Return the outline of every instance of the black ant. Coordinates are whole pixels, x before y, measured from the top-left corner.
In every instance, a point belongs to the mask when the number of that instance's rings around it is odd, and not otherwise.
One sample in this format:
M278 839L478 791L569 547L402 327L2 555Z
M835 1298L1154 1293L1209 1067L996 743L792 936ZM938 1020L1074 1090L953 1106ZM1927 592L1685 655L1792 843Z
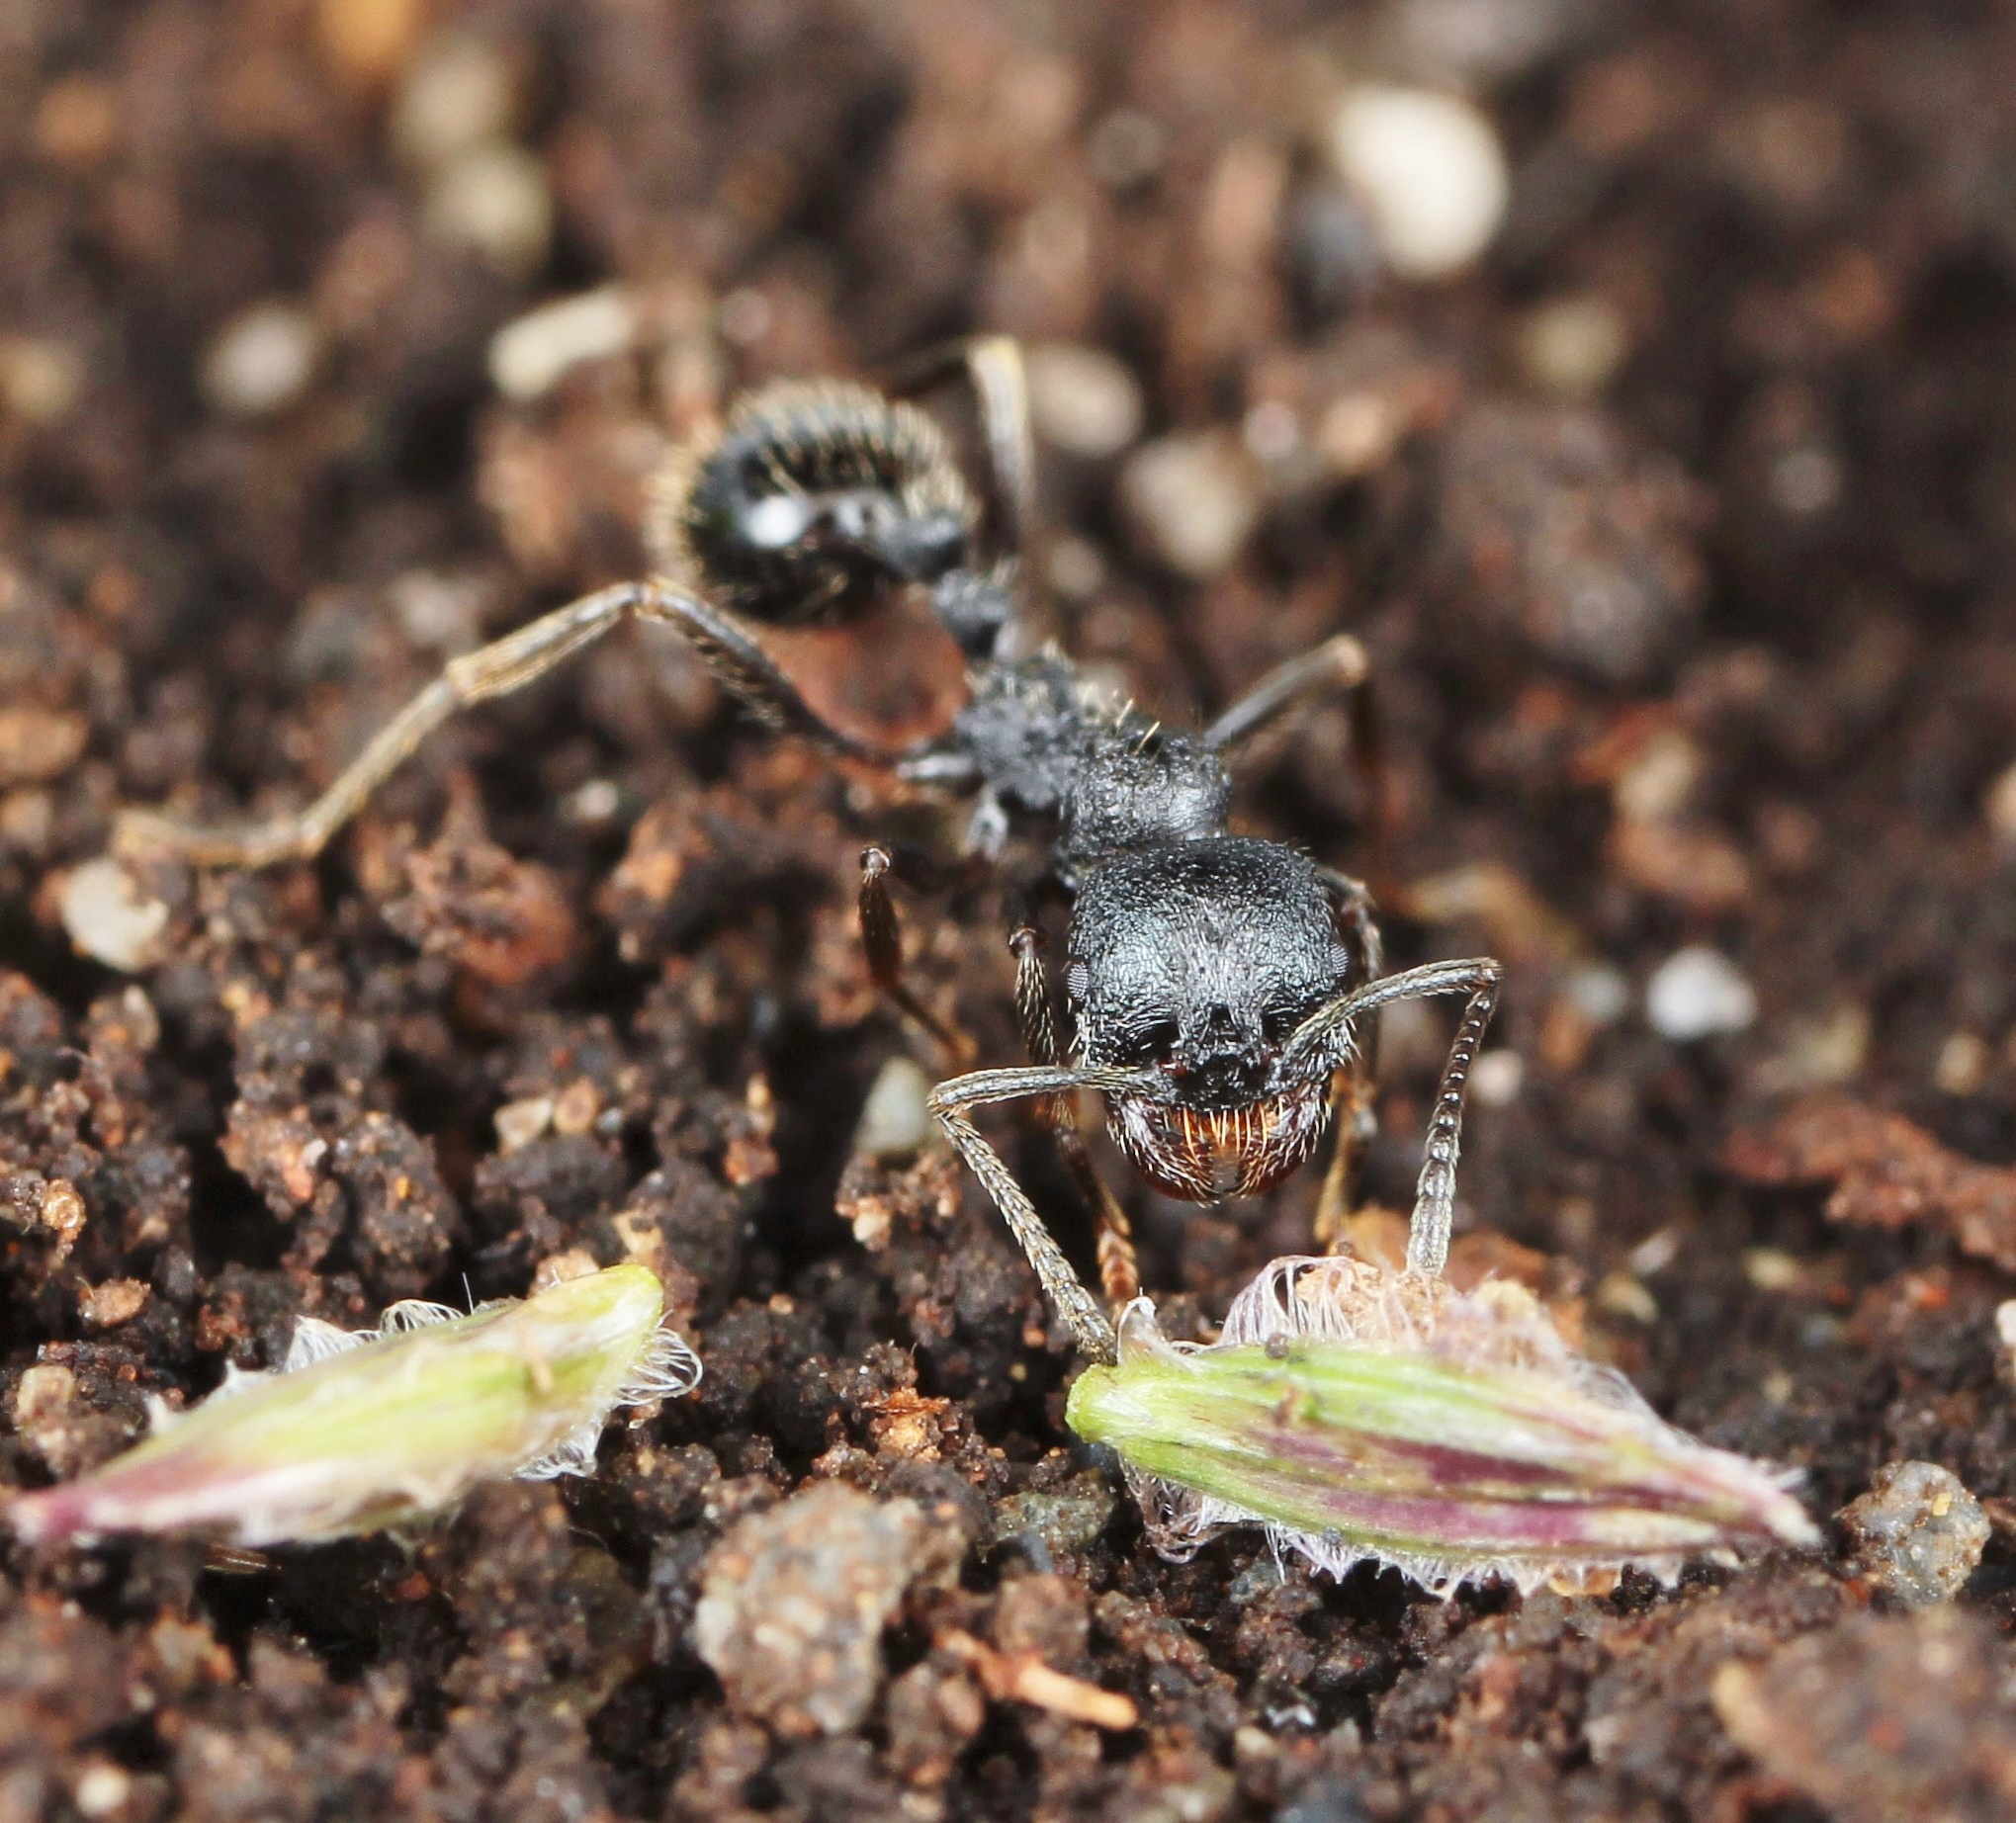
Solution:
M1493 959L1448 960L1386 977L1367 889L1287 845L1230 833L1228 755L1260 728L1314 689L1361 686L1368 666L1359 642L1345 635L1278 668L1200 733L1180 733L1107 701L1054 650L1015 656L1014 562L1031 519L1033 447L1018 348L987 336L926 359L890 395L845 382L774 382L742 396L721 428L666 464L649 533L657 574L597 591L449 664L307 811L242 833L199 830L136 815L126 827L203 864L252 866L312 856L429 733L466 706L514 691L631 617L684 632L716 674L770 724L975 802L968 857L998 861L1013 819L1032 822L1050 834L1048 867L1020 904L1049 893L1071 904L1064 981L1073 1036L1061 1044L1034 915L1020 910L1009 936L1027 1066L960 1074L931 1091L929 1110L996 1201L1085 1353L1112 1359L1113 1329L970 1113L984 1104L1038 1097L1073 1174L1096 1211L1101 1286L1113 1307L1139 1290L1125 1217L1095 1172L1072 1114L1077 1090L1098 1090L1118 1149L1160 1190L1197 1203L1265 1191L1311 1157L1337 1108L1362 1108L1369 1070L1358 1035L1385 1003L1452 992L1468 996L1431 1115L1409 1248L1410 1266L1439 1272L1447 1250L1464 1089L1502 976ZM846 622L901 587L920 587L970 664L970 697L947 733L898 752L876 751L818 716L759 642L753 627ZM977 396L1007 556L982 564L979 505L936 423L905 398L963 366ZM904 986L887 847L864 852L859 912L874 982L922 1017Z

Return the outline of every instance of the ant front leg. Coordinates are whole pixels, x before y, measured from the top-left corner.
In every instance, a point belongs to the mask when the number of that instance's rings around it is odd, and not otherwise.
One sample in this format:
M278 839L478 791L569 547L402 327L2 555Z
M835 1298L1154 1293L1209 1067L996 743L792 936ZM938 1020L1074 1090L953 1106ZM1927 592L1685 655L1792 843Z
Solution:
M1228 755L1312 695L1329 690L1347 690L1353 697L1349 734L1354 764L1365 782L1370 804L1369 838L1375 861L1383 848L1386 830L1384 754L1368 656L1359 641L1348 634L1338 634L1308 651L1275 667L1210 725L1203 738L1208 748Z
M874 758L873 754L820 719L745 627L733 616L656 581L617 584L577 600L482 649L454 659L383 729L325 792L303 812L246 829L196 828L148 812L128 812L119 820L119 842L166 848L201 866L258 867L314 857L423 740L462 710L520 690L630 618L670 625L686 635L721 681L773 727L807 735L835 750Z
M1207 747L1222 754L1237 747L1304 699L1320 691L1339 689L1360 691L1367 685L1370 663L1361 644L1350 634L1338 634L1308 651L1273 668L1209 726L1203 738Z
M857 904L861 936L870 978L877 990L926 1030L938 1042L955 1068L971 1064L979 1050L969 1033L942 1020L925 1005L904 980L902 930L888 883L897 860L890 849L873 844L862 851L860 884Z
M1097 1267L1107 1306L1117 1311L1141 1292L1138 1259L1127 1215L1098 1172L1079 1127L1074 1094L1050 1097L1041 1110L1066 1165L1095 1217ZM1056 1067L1061 1061L1054 1007L1042 962L1043 938L1036 925L1024 917L1012 926L1008 942L1016 964L1015 1002L1023 1043L1032 1063Z
M1375 1011L1366 1017L1362 1036L1356 1040L1351 1058L1333 1077L1330 1109L1336 1137L1320 1194L1312 1235L1321 1253L1336 1253L1343 1244L1356 1169L1377 1133L1374 1095L1377 1073L1378 1016ZM1364 883L1331 868L1320 872L1340 933L1356 955L1358 976L1362 983L1378 980L1383 971L1383 946L1369 890Z
M1311 1014L1294 1033L1284 1054L1284 1063L1312 1075L1328 1076L1350 1064L1355 1048L1352 1023L1393 1001L1456 993L1469 996L1442 1075L1428 1128L1409 1236L1408 1268L1438 1276L1446 1263L1452 1221L1462 1113L1469 1074L1494 1008L1503 971L1495 959L1476 958L1429 964L1354 988Z
M1052 1099L1088 1087L1102 1091L1160 1097L1164 1085L1155 1073L1086 1067L1033 1067L973 1072L938 1085L926 1100L933 1117L995 1202L1034 1269L1044 1293L1072 1333L1080 1350L1095 1362L1110 1363L1118 1359L1115 1330L1098 1302L1085 1286L1007 1165L974 1125L968 1110L984 1105L1040 1096Z

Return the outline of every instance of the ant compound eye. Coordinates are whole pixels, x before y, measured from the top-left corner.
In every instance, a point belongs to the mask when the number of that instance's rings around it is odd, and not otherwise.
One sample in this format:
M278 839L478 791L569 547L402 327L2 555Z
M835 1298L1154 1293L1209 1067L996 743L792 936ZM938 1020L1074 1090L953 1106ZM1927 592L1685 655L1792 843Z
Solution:
M1082 959L1070 962L1065 975L1065 985L1067 996L1075 1007L1083 1004L1090 988L1090 968Z

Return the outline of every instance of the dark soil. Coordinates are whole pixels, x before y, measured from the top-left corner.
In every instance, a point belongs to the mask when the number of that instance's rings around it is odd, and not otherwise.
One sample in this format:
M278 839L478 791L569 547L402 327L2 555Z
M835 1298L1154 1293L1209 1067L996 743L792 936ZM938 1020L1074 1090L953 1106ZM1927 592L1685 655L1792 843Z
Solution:
M699 1394L607 1438L594 1480L495 1488L426 1539L297 1550L227 1574L183 1542L0 1555L0 1818L487 1818L1687 1819L2005 1817L2016 1804L2016 1415L1995 1317L2016 1263L2016 32L1990 5L1407 0L1347 12L1301 0L988 4L983 0L486 0L425 22L406 0L37 2L0 11L0 1482L74 1474L140 1434L147 1393L191 1397L280 1354L297 1314L363 1326L394 1298L517 1295L555 1255L654 1263L708 1367ZM891 1056L945 1063L873 998L851 929L862 841L934 831L930 811L742 721L668 640L629 635L435 738L317 865L247 875L158 867L159 954L123 976L71 950L61 889L127 803L213 817L299 803L451 654L639 564L645 482L665 448L738 386L779 372L863 372L972 325L1111 353L1142 388L1145 439L1219 432L1202 473L1254 525L1219 561L1186 559L1125 454L1045 450L1043 589L1067 648L1172 718L1214 711L1273 662L1346 626L1377 655L1383 816L1338 705L1316 709L1248 770L1242 820L1372 878L1397 961L1494 951L1511 973L1463 1167L1467 1258L1528 1274L1670 1416L1713 1442L1797 1466L1823 1519L1907 1458L1951 1469L1999 1528L1956 1604L1906 1613L1841 1548L1590 1598L1424 1597L1388 1575L1322 1585L1236 1535L1172 1568L1060 1423L1071 1361L980 1191L934 1152L900 1170L847 1156L868 1085ZM1438 27L1507 143L1514 198L1489 257L1439 286L1382 280L1319 138L1347 71L1416 72ZM803 1690L702 1662L741 1563L790 1586L788 1497L822 1480L916 1505L851 1518L871 1634L806 1646ZM469 214L391 124L457 30L506 90L496 132L544 172L551 232L519 202L487 254L442 234ZM1200 1213L1126 1190L1170 1320L1205 1324L1266 1258L1305 1247L1318 1172L1260 1204ZM906 902L920 990L1003 1064L1016 1056L997 902ZM642 302L642 341L507 403L485 376L488 338L538 302L620 281ZM1392 1019L1368 1200L1404 1205L1443 1025ZM1689 1042L1654 1029L1645 986L1686 946L1715 949L1755 990L1754 1022ZM310 371L262 416L217 366L227 326L272 302ZM1139 1726L1102 1729L1012 1693L1030 1663L1132 1698ZM1622 357L1580 393L1540 344L1592 300ZM1025 1169L1083 1253L1067 1184L1028 1144ZM799 651L825 677L889 659L831 640Z

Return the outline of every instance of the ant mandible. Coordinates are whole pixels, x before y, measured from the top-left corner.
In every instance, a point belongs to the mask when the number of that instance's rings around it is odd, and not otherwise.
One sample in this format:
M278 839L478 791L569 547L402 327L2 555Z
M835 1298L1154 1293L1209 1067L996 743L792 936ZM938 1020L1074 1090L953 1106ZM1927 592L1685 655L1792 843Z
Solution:
M674 454L659 477L649 532L655 575L596 591L447 666L305 812L244 831L197 829L132 812L122 832L175 849L196 864L253 867L312 857L425 737L465 707L517 690L630 618L680 630L723 683L772 726L976 803L965 845L972 860L998 861L1013 820L1035 825L1050 838L1046 871L1016 896L1009 941L1027 1066L959 1074L930 1092L928 1109L994 1199L1086 1354L1112 1359L1112 1327L971 1114L981 1105L1035 1098L1097 1221L1101 1289L1114 1309L1140 1288L1125 1216L1096 1173L1074 1120L1077 1091L1098 1091L1111 1138L1144 1177L1171 1196L1199 1203L1265 1191L1311 1157L1337 1108L1362 1106L1369 1071L1360 1037L1381 1005L1424 996L1467 995L1431 1114L1409 1244L1410 1266L1439 1272L1446 1255L1466 1080L1496 999L1501 966L1488 957L1439 962L1386 977L1367 889L1283 843L1230 833L1228 755L1286 707L1317 689L1361 686L1368 666L1359 642L1343 635L1278 668L1198 734L1174 731L1104 697L1055 650L1015 655L1014 564L1032 516L1033 445L1019 349L1008 338L980 337L925 358L886 394L846 381L772 382L741 396L719 429ZM920 587L969 663L969 699L946 733L896 752L873 749L817 714L760 643L754 627L845 623L901 587ZM975 391L1007 554L988 565L979 551L981 508L937 425L906 397L963 368ZM921 1016L901 981L900 933L889 892L891 849L863 852L859 915L874 983ZM1072 1037L1061 1043L1039 931L1026 907L1047 894L1071 905L1063 980Z

